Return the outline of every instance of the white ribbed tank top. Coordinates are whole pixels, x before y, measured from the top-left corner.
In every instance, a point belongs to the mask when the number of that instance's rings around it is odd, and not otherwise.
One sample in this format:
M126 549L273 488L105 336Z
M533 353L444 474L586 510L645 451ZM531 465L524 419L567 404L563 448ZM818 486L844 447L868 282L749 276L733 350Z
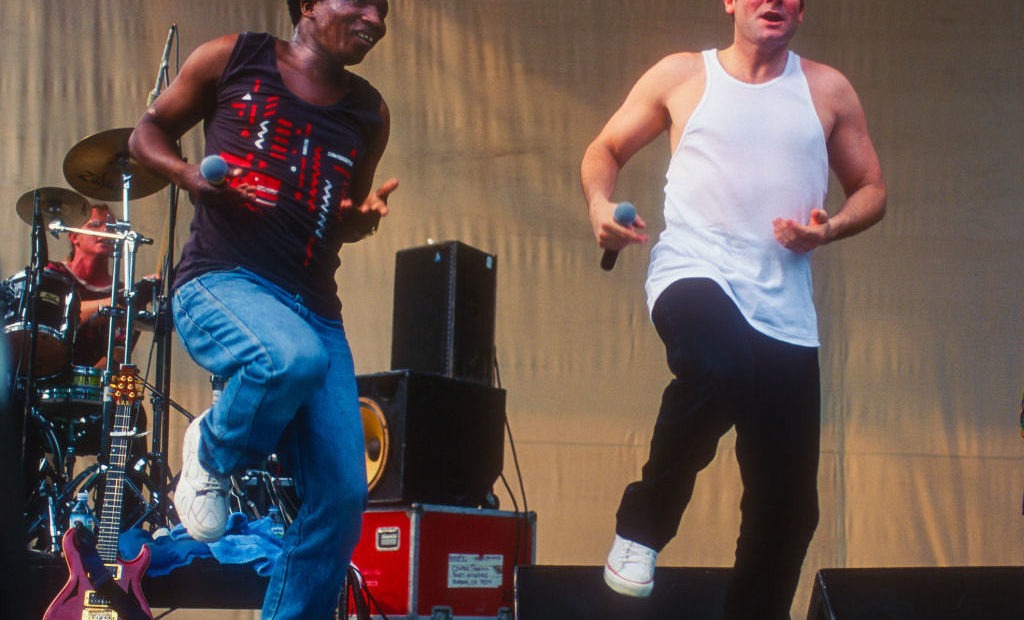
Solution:
M667 170L664 211L666 227L652 249L646 288L649 309L668 285L682 278L711 277L734 301L747 321L757 330L773 338L801 346L818 346L817 322L813 299L809 254L796 254L782 247L774 238L772 221L779 216L806 224L813 208L822 208L828 185L828 159L824 134L797 54L790 52L782 75L768 82L756 84L743 83L726 73L719 62L716 49L703 51L706 76L706 91L688 121Z

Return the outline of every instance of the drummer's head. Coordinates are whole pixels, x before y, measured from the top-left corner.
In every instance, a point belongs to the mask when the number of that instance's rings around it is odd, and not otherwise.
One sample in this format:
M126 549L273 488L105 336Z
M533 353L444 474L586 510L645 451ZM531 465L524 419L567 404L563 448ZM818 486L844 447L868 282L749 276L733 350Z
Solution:
M70 246L69 260L73 260L78 252L93 254L112 255L113 246L110 242L102 238L79 233L68 232L68 238ZM108 205L98 202L90 202L91 212L89 219L80 227L87 229L105 232L108 222L115 221Z

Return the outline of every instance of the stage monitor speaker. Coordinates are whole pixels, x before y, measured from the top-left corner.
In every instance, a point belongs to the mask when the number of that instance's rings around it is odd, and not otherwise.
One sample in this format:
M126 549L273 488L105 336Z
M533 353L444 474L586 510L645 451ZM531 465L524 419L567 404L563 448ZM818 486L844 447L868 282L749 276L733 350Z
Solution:
M516 567L515 586L515 620L662 620L666 619L715 620L722 618L725 594L731 572L730 568L704 568L658 567L655 576L656 584L650 598L634 598L620 595L610 590L603 582L603 566L562 566L524 565Z
M911 568L881 568L821 569L816 575L807 617L812 620L1018 620L1024 617L1024 567L915 567Z
M368 476L372 476L369 494L371 504L408 504L415 503L479 507L490 507L494 482L502 472L504 452L505 390L466 381L402 370L357 376L367 447ZM384 423L373 422L366 409L375 408L383 413Z
M496 257L457 241L400 250L396 256L391 369L406 369L476 382L488 385L492 384L496 310Z

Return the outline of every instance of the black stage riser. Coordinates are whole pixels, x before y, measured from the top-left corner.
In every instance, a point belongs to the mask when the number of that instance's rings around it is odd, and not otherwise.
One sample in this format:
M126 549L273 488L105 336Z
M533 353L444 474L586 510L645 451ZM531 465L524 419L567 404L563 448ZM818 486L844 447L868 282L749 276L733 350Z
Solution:
M807 620L1019 620L1024 618L1024 567L910 567L892 568L823 569L816 574Z
M1024 567L967 567L941 568L910 568L826 569L817 573L807 616L809 620L1024 620ZM672 619L719 620L730 572L728 568L657 568L655 590L649 599L632 599L615 594L604 585L601 567L535 565L516 568L516 620L659 620Z
M603 582L603 567L583 566L556 566L535 565L517 567L515 589L516 594L515 617L519 620L720 620L727 583L732 570L727 568L687 568L659 567L656 572L654 592L648 599L635 599L615 594Z

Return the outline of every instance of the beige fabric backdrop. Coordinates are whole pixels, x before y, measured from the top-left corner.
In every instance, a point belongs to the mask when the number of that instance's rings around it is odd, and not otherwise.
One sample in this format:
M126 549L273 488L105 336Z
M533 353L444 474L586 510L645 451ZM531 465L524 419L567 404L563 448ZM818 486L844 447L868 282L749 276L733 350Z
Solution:
M820 478L822 521L809 553L794 610L803 616L814 571L824 567L1003 565L1024 563L1021 442L1016 418L1022 390L1022 303L1024 144L1024 4L969 2L812 2L794 48L845 71L861 95L890 186L889 216L866 235L819 251L815 266L823 348L823 453ZM379 236L344 250L340 274L345 315L360 374L390 369L394 252L434 240L456 239L498 255L498 358L530 509L538 513L537 561L549 564L600 564L610 540L620 491L639 472L667 372L641 296L647 249L627 249L614 273L601 272L578 186L578 162L584 148L645 68L670 51L725 45L732 30L718 0L578 1L498 0L393 0L389 35L357 70L379 87L392 107L392 141L377 177L402 179ZM67 150L88 135L134 124L152 87L169 25L178 24L182 59L197 43L243 29L290 34L284 0L104 0L5 2L0 4L0 162L0 264L6 276L28 263L29 229L15 214L16 199L37 186L68 186L60 169ZM661 565L729 566L738 523L739 486L731 436L725 437L717 461L700 477L695 498ZM668 143L660 140L627 167L618 196L634 202L656 232ZM159 241L140 254L140 272L154 271L166 231L167 191L132 203L136 230ZM173 398L196 412L209 397L206 375L175 348ZM183 420L173 419L171 461L176 469ZM180 248L192 207L183 199L176 246ZM183 145L194 160L201 150L197 131ZM51 253L59 255L66 241L51 240ZM517 485L508 450L505 474ZM146 367L146 341L135 356ZM220 612L217 617L248 617L248 613ZM181 611L173 617L209 617Z

